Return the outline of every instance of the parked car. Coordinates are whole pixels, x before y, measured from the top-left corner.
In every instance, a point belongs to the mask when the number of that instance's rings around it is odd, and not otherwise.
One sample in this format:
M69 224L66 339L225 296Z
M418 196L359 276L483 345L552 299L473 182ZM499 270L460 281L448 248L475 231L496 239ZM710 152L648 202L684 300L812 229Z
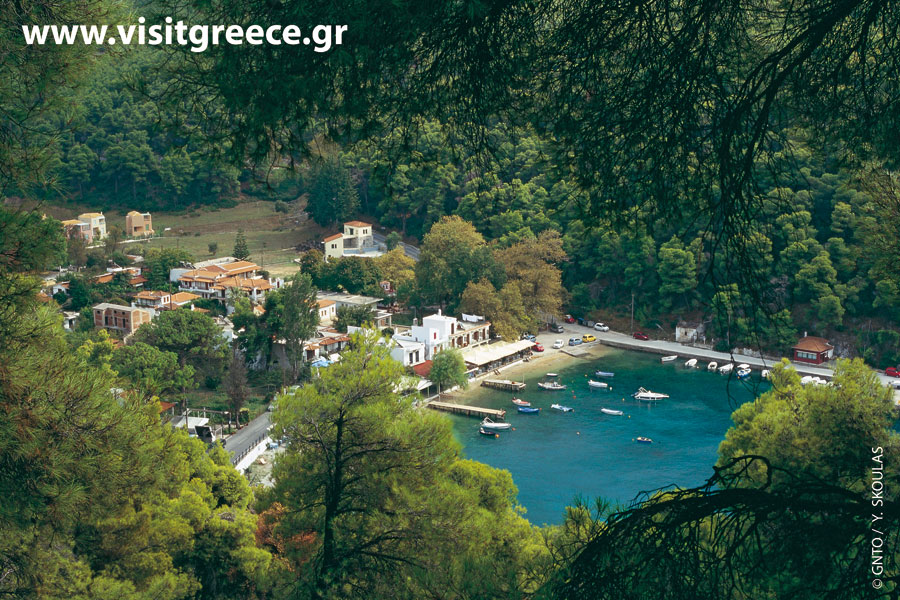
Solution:
M641 332L636 332L632 334L634 339L642 340L646 341L650 339L645 333Z
M610 329L608 326L601 322L597 322L594 326L594 329L598 331L606 332Z
M896 367L889 367L885 369L885 375L892 377L900 377L900 370Z
M522 335L522 339L525 340L532 341L532 342L536 341L536 336L532 334L528 333L526 333Z
M573 324L571 323L575 323L575 319L572 315L568 314L566 314L564 319L566 323Z
M582 337L582 341L585 342L591 342L596 341L596 339L594 335L588 334L584 334Z
M535 343L533 347L533 351L538 352L544 352L545 349L544 349L543 345L539 343Z
M564 332L564 328L560 324L556 323L554 323L550 325L550 331L554 332L555 333L560 333Z
M582 339L578 337L571 337L568 343L570 346L574 346L579 345L583 343Z
M586 320L585 323L586 326L592 328L595 326L595 322L590 320Z
M558 339L553 343L552 348L556 349L560 349L564 346L564 342L562 339Z

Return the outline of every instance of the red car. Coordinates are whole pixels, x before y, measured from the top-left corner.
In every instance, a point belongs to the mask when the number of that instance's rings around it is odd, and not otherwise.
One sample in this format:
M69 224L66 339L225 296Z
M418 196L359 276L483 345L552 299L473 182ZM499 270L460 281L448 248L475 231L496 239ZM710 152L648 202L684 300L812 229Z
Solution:
M544 348L541 343L536 343L535 345L534 343L533 350L536 352L544 352Z
M634 339L642 340L646 341L650 339L645 333L641 332L636 332L632 334Z
M889 367L885 369L885 375L893 377L900 377L900 369L899 369L895 367Z
M564 319L566 323L570 323L570 324L575 322L575 318L569 314L567 314Z

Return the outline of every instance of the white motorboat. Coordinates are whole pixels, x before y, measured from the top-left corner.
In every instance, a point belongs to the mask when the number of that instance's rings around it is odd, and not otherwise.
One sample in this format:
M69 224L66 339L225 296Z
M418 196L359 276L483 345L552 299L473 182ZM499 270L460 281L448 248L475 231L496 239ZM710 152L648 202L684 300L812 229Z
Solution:
M734 366L732 363L728 363L718 368L719 373L724 374L728 374L733 370Z
M747 368L743 368L745 369L739 369L736 373L736 377L741 380L746 379L750 376L751 372L751 369Z
M615 415L619 416L624 415L624 412L620 410L617 410L605 408L601 408L601 412L605 414L611 415Z
M600 389L607 389L609 388L609 384L604 382L600 382L592 380L588 380L588 384L591 388Z
M509 423L503 422L496 422L487 417L485 417L480 426L487 430L501 431L510 429L513 426Z
M537 384L539 388L550 391L561 391L565 390L567 386L559 383L555 381L549 382L541 382Z
M570 412L574 411L574 408L567 406L566 406L559 404L552 404L550 408L564 412Z
M614 377L614 372L611 372L597 370L594 375L598 377L605 378L610 378Z
M800 379L801 385L812 385L816 386L825 385L828 383L825 379L819 377L813 376L805 376Z
M643 401L657 401L657 400L669 398L669 395L660 393L652 392L642 387L632 395L635 399Z
M709 371L716 371L718 367L717 361L713 361L708 364L707 369Z
M554 378L558 376L558 374L554 372L548 372L550 373L546 373L546 377L550 378Z
M668 355L670 356L665 356L661 358L661 362L670 362L675 360L679 357L676 355Z
M767 369L766 369L762 371L761 374L762 379L769 379L770 373L771 372Z
M684 366L688 368L692 368L696 367L697 363L698 362L696 358L691 358L684 363Z
M746 363L738 364L735 368L738 370L748 370L750 369L750 365Z

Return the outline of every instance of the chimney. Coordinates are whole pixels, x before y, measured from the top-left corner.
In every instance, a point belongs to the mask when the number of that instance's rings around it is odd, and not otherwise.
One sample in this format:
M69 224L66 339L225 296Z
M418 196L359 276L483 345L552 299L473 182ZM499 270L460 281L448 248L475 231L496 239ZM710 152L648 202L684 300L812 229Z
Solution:
M808 337L808 332L806 331L804 331L804 337L803 335L804 339L806 337Z
M441 314L441 310L440 307L437 311L437 315L440 316L441 316L442 312Z

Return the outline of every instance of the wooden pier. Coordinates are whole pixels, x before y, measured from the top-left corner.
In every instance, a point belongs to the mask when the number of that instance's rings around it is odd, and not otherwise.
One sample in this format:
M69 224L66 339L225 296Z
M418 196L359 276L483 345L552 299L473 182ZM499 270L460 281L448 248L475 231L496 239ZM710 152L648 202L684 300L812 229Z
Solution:
M503 410L485 408L474 406L442 402L431 401L427 405L427 407L437 410L470 416L475 416L480 418L487 417L494 419L503 419L507 411Z
M482 386L505 391L522 391L527 385L523 382L518 382L510 380L498 380L491 379L481 382Z

